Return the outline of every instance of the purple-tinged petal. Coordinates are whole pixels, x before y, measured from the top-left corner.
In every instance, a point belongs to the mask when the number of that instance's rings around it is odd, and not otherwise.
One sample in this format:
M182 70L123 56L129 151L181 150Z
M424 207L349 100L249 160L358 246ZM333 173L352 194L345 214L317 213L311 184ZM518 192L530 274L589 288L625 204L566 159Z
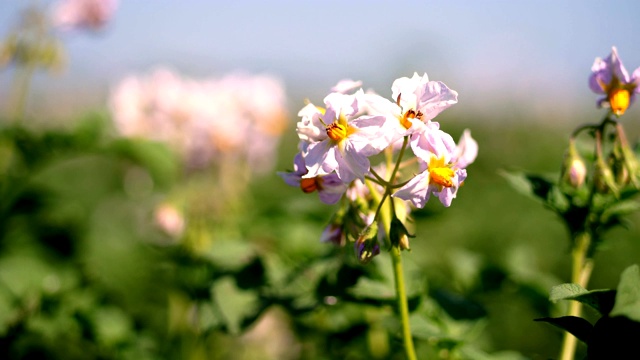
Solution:
M426 84L420 97L418 100L417 108L423 113L422 121L427 121L434 118L443 111L452 105L456 104L458 100L458 93L455 91L450 89L443 83L439 81L431 81Z
M634 93L640 93L640 67L639 67L632 73L631 80L632 83L635 84L635 88Z
M434 130L426 126L422 131L414 133L411 138L411 147L415 155L423 160L428 162L433 154L439 157L444 156L447 162L451 160L453 152L455 148L455 142L449 134L439 129Z
M320 241L324 243L329 242L339 246L343 246L346 241L346 237L344 233L341 225L332 223L328 225L322 233L320 239Z
M281 177L285 182L287 184L291 186L298 187L300 186L300 182L301 176L297 174L290 172L277 172L277 175Z
M429 81L427 74L425 73L421 76L416 73L411 77L413 78L403 77L395 80L392 85L392 98L395 102L400 95L400 104L404 109L405 111L411 109L417 110L418 106L419 98L422 92L421 88Z
M591 69L592 73L589 79L589 86L592 91L598 94L605 94L606 87L610 84L612 79L612 73L608 70L606 62L600 58L596 58L593 65Z
M347 186L340 179L335 172L330 174L323 177L321 181L321 186L319 190L319 194L320 200L329 205L337 203L341 199L342 195L346 192Z
M338 165L338 163L336 159L335 148L332 144L331 140L328 139L318 143L309 144L305 158L306 166L308 173L305 177L314 177L320 175L325 175L335 170Z
M435 194L439 199L442 204L446 207L450 207L452 201L456 196L455 190L457 190L458 189L448 188L444 187L441 191L437 192L434 192L434 196Z
M384 136L385 125L387 118L383 116L362 116L350 122L350 125L357 129L356 132L349 137L356 151L366 156L371 156L379 153L390 145L389 139Z
M327 110L331 109L334 113L334 117L331 121L336 119L341 115L348 117L352 116L358 112L358 105L357 96L355 96L360 94L349 95L335 92L326 96L324 100ZM325 122L328 123L326 119L325 118ZM329 115L327 111L327 115Z
M312 104L308 104L297 114L302 118L297 124L297 132L300 140L310 142L317 142L322 141L327 138L325 127L321 121L322 113L317 107Z
M364 180L364 177L369 171L370 162L367 156L357 152L350 140L345 140L343 143L343 148L339 149L336 156L338 163L338 167L336 171L342 182L349 183L357 178Z
M345 79L340 81L335 85L335 86L331 88L331 91L334 92L345 94L350 91L361 87L362 85L362 81L356 81L349 79Z
M281 176L287 185L299 187L300 185L300 178L308 172L305 166L304 158L303 158L302 154L298 153L294 158L294 172L277 172L277 175Z
M464 169L476 159L478 152L478 145L476 141L472 138L469 130L465 128L456 148L454 157L456 158L456 166L459 168Z
M413 178L404 186L403 186L391 196L410 201L418 208L423 208L426 204L430 196L429 175L429 171L424 171Z
M612 52L607 60L608 64L611 66L611 70L616 77L624 84L630 83L630 79L626 69L623 65L618 55L616 47L612 47Z

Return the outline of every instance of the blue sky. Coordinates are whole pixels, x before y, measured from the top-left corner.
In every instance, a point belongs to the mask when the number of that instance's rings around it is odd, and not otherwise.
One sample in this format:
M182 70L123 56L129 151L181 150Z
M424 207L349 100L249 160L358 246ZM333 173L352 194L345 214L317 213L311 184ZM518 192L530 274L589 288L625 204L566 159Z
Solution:
M240 70L256 73L270 73L281 77L285 82L293 107L305 98L319 102L330 87L342 78L358 79L381 94L389 95L391 82L398 77L427 72L432 80L441 80L460 93L460 106L469 111L489 111L497 105L516 102L533 109L544 109L552 105L563 111L578 106L591 106L596 99L586 86L590 68L596 56L606 57L615 44L627 68L631 71L640 65L639 25L640 1L550 1L477 1L269 1L121 0L115 20L99 34L69 33L63 35L69 61L63 74L37 76L31 101L42 111L57 104L76 103L75 110L103 105L110 85L127 74L145 72L159 65L166 65L185 75L196 77L217 76ZM17 11L30 2L23 0L1 0L0 5L0 36L4 36L15 20ZM0 74L0 110L5 108L12 72L6 68Z

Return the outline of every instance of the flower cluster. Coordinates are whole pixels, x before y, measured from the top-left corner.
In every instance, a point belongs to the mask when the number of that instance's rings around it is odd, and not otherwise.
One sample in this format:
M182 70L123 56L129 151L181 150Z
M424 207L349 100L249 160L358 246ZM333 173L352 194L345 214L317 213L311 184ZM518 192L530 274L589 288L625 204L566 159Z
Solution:
M250 169L262 173L271 169L274 163L276 147L286 122L286 97L283 85L278 79L266 75L256 76L241 74L229 75L220 79L197 80L184 78L167 69L157 69L147 76L128 76L112 89L110 105L118 131L124 136L139 137L166 142L182 154L189 168L203 168L223 157L233 157L234 162L246 162Z
M591 74L589 78L589 86L594 93L605 95L597 100L598 107L610 108L600 124L592 125L583 125L576 129L571 136L566 158L562 168L562 181L571 188L579 190L591 181L590 187L601 193L612 193L616 196L630 184L636 189L640 188L640 168L635 152L628 141L623 127L619 119L633 103L640 90L640 68L637 68L630 76L619 57L616 47L612 47L612 51L606 59L596 58L591 70ZM587 166L584 159L578 152L576 143L578 135L586 132L590 133L595 143L593 156L594 163ZM588 169L592 169L591 175Z
M402 205L404 199L419 208L423 208L431 195L436 195L445 207L450 206L467 175L466 167L476 159L478 146L466 130L458 144L433 119L444 110L457 102L458 93L439 81L429 81L428 76L415 74L411 77L403 77L393 81L391 99L361 89L361 82L346 80L339 82L325 98L322 107L309 103L299 112L300 120L297 125L299 140L299 151L294 160L294 171L279 173L289 185L298 186L306 193L317 191L323 203L334 204L344 199L343 204L322 237L326 240L343 244L345 236L356 239L356 250L362 261L364 254L375 255L378 251L375 246L367 246L365 239L371 238L372 228L378 219L382 204L389 197L393 210L389 224L405 223L409 208ZM379 167L371 167L371 158L383 152L387 161ZM409 146L415 157L406 161L402 159ZM395 230L388 227L376 232L389 234ZM403 224L400 233L409 235Z

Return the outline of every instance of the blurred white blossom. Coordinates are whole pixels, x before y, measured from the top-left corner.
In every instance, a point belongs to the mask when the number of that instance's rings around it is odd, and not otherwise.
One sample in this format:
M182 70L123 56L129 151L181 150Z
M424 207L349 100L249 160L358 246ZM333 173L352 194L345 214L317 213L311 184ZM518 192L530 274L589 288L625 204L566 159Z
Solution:
M146 76L129 75L112 89L110 106L117 129L123 136L144 138L166 142L181 154L190 168L202 168L210 165L224 156L245 162L253 172L262 173L271 170L274 164L277 144L286 124L286 96L282 82L272 76L264 75L232 74L219 79L212 78L199 80L185 78L165 68L158 68Z
M118 0L63 0L55 4L52 14L52 21L54 26L65 29L79 28L92 30L96 30L105 26L112 17L118 5Z

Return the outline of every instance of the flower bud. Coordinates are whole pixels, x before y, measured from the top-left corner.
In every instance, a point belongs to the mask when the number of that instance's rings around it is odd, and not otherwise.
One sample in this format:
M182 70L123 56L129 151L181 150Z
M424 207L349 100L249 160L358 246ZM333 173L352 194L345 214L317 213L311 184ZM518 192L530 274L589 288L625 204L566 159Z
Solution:
M598 161L596 165L594 176L594 181L597 191L601 193L606 193L610 190L617 195L618 193L618 187L615 181L613 173L611 169L602 161Z
M629 184L630 179L629 172L627 169L624 159L618 158L614 156L610 156L609 161L610 166L616 184L623 186Z
M390 237L391 245L399 247L400 250L410 250L409 241L408 237L415 237L410 234L403 223L398 218L394 216L390 225Z
M364 228L355 242L354 246L355 254L359 261L363 264L370 262L372 258L380 253L380 247L377 239L378 227L377 222L373 222L373 223Z
M564 182L570 185L574 188L578 188L582 186L586 179L587 173L587 169L584 160L580 156L577 151L573 142L571 142L570 146L565 158L562 171L563 175L562 177Z
M320 241L324 243L331 243L337 246L344 246L346 240L346 236L343 230L342 224L335 222L331 222L333 223L328 224L324 230L321 235Z

